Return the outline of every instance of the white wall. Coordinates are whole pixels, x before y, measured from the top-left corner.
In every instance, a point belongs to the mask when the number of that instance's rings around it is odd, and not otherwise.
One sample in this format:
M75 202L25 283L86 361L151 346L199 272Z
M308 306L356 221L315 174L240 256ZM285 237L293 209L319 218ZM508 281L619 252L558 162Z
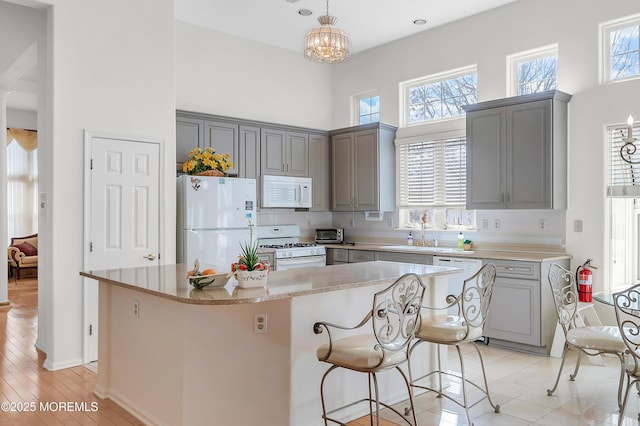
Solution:
M310 63L301 54L214 31L182 22L176 22L176 109L305 127L329 131L331 124L331 65Z
M503 7L355 55L344 66L332 68L332 127L337 128L350 125L350 95L374 89L380 90L382 107L381 121L397 125L399 118L399 82L476 63L478 70L479 101L506 97L506 56L515 53L555 43L559 45L559 89L574 95L569 105L568 203L563 234L567 251L574 256L573 266L590 256L600 268L595 273L594 282L597 289L606 277L607 248L605 220L605 156L604 129L607 125L623 123L630 112L640 118L640 80L604 85L599 84L599 23L640 12L638 0L621 0L614 2L567 0L520 0ZM583 219L583 233L574 233L572 223L576 219ZM520 217L518 213L504 212L516 223Z
M7 109L7 126L12 128L33 129L37 129L37 115L35 111L11 110Z
M47 352L45 366L51 370L82 363L82 330L83 290L79 272L82 268L83 250L83 130L162 139L165 144L165 170L173 170L175 159L174 33L174 0L144 0L133 3L125 0L116 0L88 2L80 0L63 1L51 0L41 3L47 10L46 34L40 39L39 66L38 130L40 147L40 191L48 194L48 207L40 219L40 246L46 254L39 267L40 276L38 345ZM175 258L175 216L168 213L162 254L165 259ZM166 177L166 212L176 212L174 176L169 173Z

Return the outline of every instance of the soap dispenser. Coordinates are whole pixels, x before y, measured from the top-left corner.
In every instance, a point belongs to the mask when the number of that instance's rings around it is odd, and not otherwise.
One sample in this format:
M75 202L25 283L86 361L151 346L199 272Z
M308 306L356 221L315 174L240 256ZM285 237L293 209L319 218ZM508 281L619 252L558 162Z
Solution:
M413 237L412 232L409 232L407 239L407 244L411 246L412 244L413 246Z
M462 231L460 231L458 235L458 239L457 246L458 250L463 250L464 248L464 237Z

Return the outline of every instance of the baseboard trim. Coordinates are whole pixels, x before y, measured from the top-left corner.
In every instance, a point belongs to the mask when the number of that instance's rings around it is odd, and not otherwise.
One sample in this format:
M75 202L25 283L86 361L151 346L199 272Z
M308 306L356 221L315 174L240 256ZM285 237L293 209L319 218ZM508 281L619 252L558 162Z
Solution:
M129 403L127 399L113 392L109 392L102 388L101 393L108 395L107 397L140 421L144 424L148 426L152 426L161 424L148 413L139 410L135 408ZM97 387L94 393L98 391Z
M63 362L51 362L48 356L43 365L47 370L54 371L73 367L80 366L84 364L82 358L79 358L74 360L70 360Z

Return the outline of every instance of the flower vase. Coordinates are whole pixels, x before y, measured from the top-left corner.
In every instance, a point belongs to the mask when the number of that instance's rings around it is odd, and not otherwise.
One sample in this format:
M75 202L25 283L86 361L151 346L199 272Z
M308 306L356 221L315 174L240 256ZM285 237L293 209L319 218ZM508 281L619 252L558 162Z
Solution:
M238 282L238 288L249 288L266 287L267 282L268 270L257 270L249 271L239 270L235 272L235 277Z

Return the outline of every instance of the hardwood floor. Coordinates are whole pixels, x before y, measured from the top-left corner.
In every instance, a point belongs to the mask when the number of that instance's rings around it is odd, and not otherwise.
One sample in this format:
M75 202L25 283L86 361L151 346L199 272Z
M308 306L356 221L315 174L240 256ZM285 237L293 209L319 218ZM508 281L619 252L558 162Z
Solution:
M0 308L0 425L124 425L142 425L139 421L109 399L101 400L92 394L97 378L96 372L82 366L52 372L42 368L43 358L35 348L37 333L37 279L21 279L15 285L12 278L9 282L9 296L10 306Z

